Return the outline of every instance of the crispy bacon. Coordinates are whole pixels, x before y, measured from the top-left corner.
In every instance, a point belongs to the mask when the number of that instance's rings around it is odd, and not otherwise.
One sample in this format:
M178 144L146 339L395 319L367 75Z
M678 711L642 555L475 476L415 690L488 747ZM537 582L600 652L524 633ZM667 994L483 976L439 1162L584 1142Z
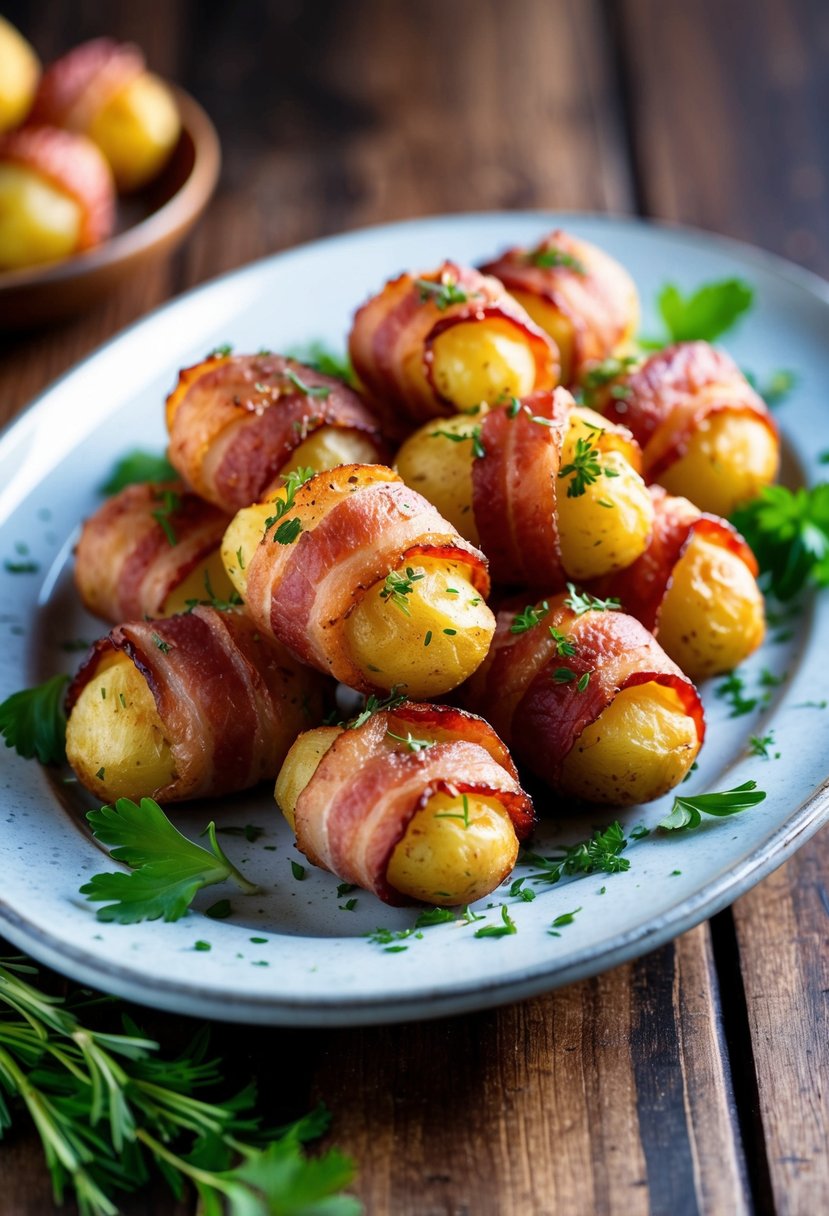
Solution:
M605 359L630 337L638 319L638 303L635 285L624 268L603 251L556 229L531 250L518 247L511 248L481 268L484 273L495 276L531 310L533 299L551 306L569 323L573 330L572 347L567 358L562 357L562 381L566 384L576 382L586 362ZM561 264L551 266L537 265L534 259L546 253L554 257L556 253L563 255Z
M377 422L359 396L339 380L322 374L294 360L278 355L214 356L180 372L178 384L167 400L167 423L170 436L169 459L184 480L195 492L231 514L261 498L297 447L318 428L326 426L357 432L374 444L378 460L387 454Z
M80 226L76 245L77 251L84 251L109 237L115 225L115 195L112 177L108 164L94 143L76 133L51 127L28 125L20 129L9 132L0 138L0 162L13 162L43 177L61 192L75 201L80 209Z
M420 555L441 556L468 567L470 581L485 598L489 591L489 579L484 555L458 535L429 502L406 486L393 470L380 465L346 465L315 476L296 492L293 508L283 521L294 518L303 526L294 542L282 544L275 541L275 528L269 531L248 562L246 607L253 619L289 647L297 657L353 687L367 691L372 687L349 657L344 634L345 619L363 592L409 558Z
M757 561L747 543L732 525L719 517L701 512L685 498L669 495L661 486L651 485L650 492L654 508L654 520L651 540L648 548L638 560L625 569L589 584L591 592L604 598L611 596L619 599L626 613L635 617L658 637L659 612L666 593L670 585L674 568L695 536L702 536L706 541L735 553L756 578L758 571Z
M185 490L181 482L133 484L106 501L84 524L76 551L75 582L85 607L95 615L111 622L161 616L167 598L202 561L218 548L230 520L222 511ZM166 531L158 516L167 522Z
M325 755L296 803L297 845L312 863L370 891L389 904L412 902L390 886L385 875L392 855L414 814L437 792L471 793L498 798L508 813L519 840L531 832L534 820L531 799L522 791L509 752L485 720L448 706L406 703L393 711L376 713L359 728L343 730ZM399 735L414 730L438 741L433 746L413 752L389 736L389 731Z
M643 448L645 477L654 481L685 452L688 442L708 417L719 411L751 416L763 422L777 441L777 427L765 403L748 382L730 356L704 341L678 343L653 354L640 367L622 376L620 383L626 390L625 395L613 395L609 388L600 394L601 408L605 415L628 426Z
M247 618L237 611L222 612L199 606L190 613L153 622L136 621L118 626L94 645L67 691L67 714L106 656L118 650L126 654L144 676L155 700L175 764L174 781L152 794L162 802L228 794L275 776L296 734L316 719L321 711L320 678L295 662L277 642L263 636Z
M434 342L447 329L458 324L496 318L511 326L530 348L536 367L535 389L551 389L558 380L558 357L555 345L505 291L501 282L447 260L434 272L421 277L428 282L453 284L467 299L440 306L430 294L424 297L415 275L404 273L387 283L382 291L357 310L349 340L350 355L355 368L375 404L402 433L401 417L415 423L456 413L458 407L441 395L433 380Z
M472 709L489 706L493 724L520 761L555 789L559 783L564 762L583 729L592 724L623 689L652 682L674 689L686 713L694 720L700 744L705 732L702 704L693 684L668 657L645 627L631 616L617 611L589 611L578 616L565 604L565 595L548 599L549 607L538 623L520 634L510 632L516 613L509 611L499 613L496 633L488 660L467 684L467 701ZM575 654L561 657L551 627L575 645ZM559 683L552 678L554 669L563 667L573 672L573 678ZM578 679L589 673L586 685L579 690Z

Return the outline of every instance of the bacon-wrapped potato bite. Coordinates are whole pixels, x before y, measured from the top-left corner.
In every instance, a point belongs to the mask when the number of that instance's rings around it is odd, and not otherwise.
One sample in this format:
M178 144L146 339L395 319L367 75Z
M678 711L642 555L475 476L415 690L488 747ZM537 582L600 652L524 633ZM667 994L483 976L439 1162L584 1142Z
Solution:
M25 119L33 101L40 73L40 64L32 47L13 25L0 15L0 101L0 133L12 129Z
M341 381L280 355L263 354L244 356L214 355L180 372L178 384L167 399L166 416L170 440L168 457L184 481L199 495L231 514L260 500L279 474L301 466L320 470L346 463L372 463L386 456L377 421L357 395Z
M126 191L140 188L158 175L178 142L181 123L175 99L168 85L146 69L143 53L135 45L118 43L108 38L99 38L77 46L50 65L43 75L32 109L32 120L84 134L94 141L108 161L119 189Z
M645 553L631 566L593 584L589 590L600 595L619 598L625 610L654 633L664 650L694 682L728 671L740 664L761 644L765 631L764 600L756 580L758 568L754 554L735 528L725 520L700 512L689 500L667 494L661 486L650 487L654 508L654 523L651 541Z
M588 369L585 376L585 399L607 417L628 427L642 446L646 479L659 482L671 493L689 498L702 510L725 517L775 479L779 463L779 441L776 425L764 401L754 390L730 356L702 341L675 344L642 361L629 358Z
M154 622L138 621L118 626L94 645L67 692L66 754L81 783L103 800L149 797L168 802L232 793L275 776L298 732L322 717L322 677L296 662L278 643L262 635L240 612L197 607L190 613Z
M94 144L82 136L48 127L25 127L0 137L0 270L17 268L57 260L88 249L107 238L113 230L115 217L115 193L108 165Z
M533 829L533 804L521 788L509 752L486 721L448 706L405 703L376 713L357 727L322 727L302 734L290 751L277 780L275 794L278 805L296 834L298 847L312 862L396 905L419 901L446 906L465 904L486 896L510 873L516 861L519 842Z
M486 707L495 728L513 750L515 756L559 794L591 802L624 805L653 800L683 780L697 754L704 736L703 709L695 688L640 622L622 612L598 609L601 602L571 593L528 606L523 612L500 611L496 634L488 658L467 686L466 703L473 709Z
M395 464L404 480L431 501L465 538L484 549L495 583L558 590L570 579L583 580L627 566L645 550L650 536L653 507L640 473L641 453L629 432L587 409L577 407L570 393L560 387L470 415L461 415L423 427L402 444Z
M558 381L559 360L556 346L493 278L447 260L436 270L418 277L407 272L388 282L382 291L357 310L349 340L350 355L356 371L378 409L383 410L398 433L405 433L405 424L466 411L506 395L524 396L536 390L552 388Z
M84 524L75 554L75 583L86 609L97 616L114 623L126 620L169 616L185 610L193 600L214 599L227 602L235 594L221 559L220 544L231 518L214 506L189 492L179 482L131 484L108 500Z
M229 575L257 626L278 638L302 660L362 691L400 686L413 698L437 697L465 680L484 658L496 623L484 600L490 590L486 561L425 499L405 485L392 470L380 465L347 465L314 476L303 485L292 475L273 499L239 512L225 534L221 552Z
M576 382L586 364L625 351L631 342L639 324L639 305L636 287L628 272L610 256L592 244L556 229L532 248L512 248L481 268L483 272L498 278L532 318L556 342L561 362L561 382L566 385Z

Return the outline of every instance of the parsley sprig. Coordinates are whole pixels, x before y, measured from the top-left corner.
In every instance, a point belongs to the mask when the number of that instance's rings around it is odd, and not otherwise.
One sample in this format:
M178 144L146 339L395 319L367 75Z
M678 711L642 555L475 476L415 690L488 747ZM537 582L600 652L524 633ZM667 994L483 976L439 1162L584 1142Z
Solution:
M676 795L671 812L656 825L664 831L689 830L697 828L702 821L702 814L718 817L724 817L741 812L760 803L766 799L766 792L756 789L757 783L752 779L731 790L689 797Z
M564 877L576 875L587 875L597 872L614 873L627 871L630 867L630 859L620 856L629 843L620 824L617 820L604 830L595 830L592 836L566 848L562 853L552 856L543 856L530 852L522 853L522 861L537 868L528 878L530 882L554 884Z
M398 692L399 685L395 685L385 698L378 698L375 694L371 694L367 697L363 708L358 714L347 720L340 720L333 724L342 726L346 729L357 729L365 724L373 716L377 713L385 711L392 711L397 708L407 699L405 694Z
M587 268L581 260L563 249L547 246L530 252L526 256L526 260L534 266L546 269L559 267L569 269L582 276L587 274Z
M781 601L791 600L807 583L823 588L829 584L829 483L824 482L810 488L802 487L794 491L778 485L766 486L757 498L737 509L730 520L743 535L756 555L763 577L763 586Z
M298 517L286 520L285 516L293 509L296 494L299 488L315 475L315 470L310 467L300 467L287 474L284 485L285 497L274 499L274 514L265 520L264 531L265 536L270 528L277 524L272 539L275 543L290 544L296 540L302 529L302 524Z
M536 605L527 605L522 612L517 613L510 626L510 634L522 634L537 626L549 610L549 603L545 600Z
M482 429L481 425L477 425L467 433L460 433L447 430L437 430L430 433L430 437L442 437L454 443L460 443L468 440L472 442L473 454L475 458L482 459L486 457L486 448L481 437Z
M595 434L587 436L579 436L576 441L572 460L561 467L558 473L559 479L567 479L567 497L571 498L583 496L588 486L594 484L603 475L608 478L619 477L618 471L609 466L601 465Z
M380 594L380 598L388 601L394 605L407 616L412 615L406 598L414 591L414 583L425 578L425 572L417 573L413 567L406 567L405 574L392 569L386 576Z
M230 599L224 600L217 596L213 590L208 569L204 570L205 598L190 598L185 601L186 609L189 614L196 606L208 606L213 608L217 611L230 611L242 604L242 598L236 591L232 591ZM237 561L240 556L237 552ZM241 568L245 569L242 563Z
M610 357L590 367L584 376L579 391L579 397L582 403L588 406L592 405L605 387L611 384L610 395L618 399L626 399L632 391L623 383L617 384L613 383L631 370L639 360L633 356L624 357Z
M65 675L57 675L37 686L16 692L0 704L0 733L4 738L7 747L13 747L23 758L30 759L35 757L43 764L61 764L65 759L66 719L63 706L65 690L70 678Z
M281 1128L263 1128L253 1110L256 1094L253 1084L226 1098L202 1096L222 1085L223 1061L209 1058L206 1026L177 1057L161 1058L158 1046L122 1011L120 1030L102 1030L81 1020L91 1003L86 993L76 989L66 998L51 995L35 986L36 968L17 958L0 960L0 1126L15 1127L21 1114L30 1116L40 1138L58 1204L72 1192L82 1216L117 1216L119 1192L136 1192L147 1184L152 1169L163 1176L179 1200L189 1182L205 1215L226 1212L231 1216L359 1216L359 1201L339 1193L353 1178L353 1165L335 1149L310 1160L301 1146L326 1132L331 1118L322 1105L300 1121ZM117 1002L105 997L103 1008L119 1010Z
M592 595L586 592L578 592L574 584L568 581L567 586L568 594L564 601L565 605L571 609L578 617L589 611L612 611L621 610L621 602L618 598L612 597L604 599Z
M303 381L300 376L291 369L287 369L284 374L285 378L303 395L313 398L324 399L330 396L332 389L327 386L312 386Z
M107 480L100 488L101 493L108 496L116 494L129 485L150 482L162 482L176 479L178 475L176 471L163 455L136 449L120 459L111 472Z
M435 304L439 311L445 311L450 305L458 303L466 303L470 298L470 294L458 285L457 281L451 279L448 275L444 275L439 282L425 279L415 279L415 285L418 291L421 303L430 302Z
M177 492L167 489L158 492L155 497L161 504L158 509L152 512L152 517L162 529L170 546L176 546L178 542L177 536L170 518L181 506L182 502L181 496Z
M754 300L754 289L742 279L733 278L703 284L687 296L673 283L665 284L657 298L657 307L667 332L667 338L654 340L640 339L640 344L647 349L658 349L670 343L700 340L712 342L731 329L740 317L752 307Z
M111 847L111 857L130 866L131 873L115 872L96 874L79 889L91 902L106 903L96 912L99 920L130 924L145 920L176 921L185 914L198 891L204 887L231 879L248 895L259 889L244 877L226 856L217 840L215 825L211 822L206 829L210 846L208 850L194 843L177 830L154 800L145 797L139 804L122 797L113 805L88 812L87 817L96 838Z

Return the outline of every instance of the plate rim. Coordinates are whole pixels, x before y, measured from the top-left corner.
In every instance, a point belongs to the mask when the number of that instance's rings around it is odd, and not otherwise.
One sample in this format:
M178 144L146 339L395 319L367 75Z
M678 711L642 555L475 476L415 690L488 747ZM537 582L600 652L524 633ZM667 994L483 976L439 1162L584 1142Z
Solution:
M30 924L0 897L0 930L13 945L79 982L99 986L103 978L109 990L127 999L180 1014L213 1018L230 1022L327 1027L378 1024L443 1017L521 1000L605 971L666 943L721 910L781 865L829 819L829 777L816 786L754 853L657 917L616 937L610 949L605 941L583 950L574 962L556 969L547 961L503 983L494 972L491 982L478 979L462 982L447 991L422 991L415 997L349 997L345 1007L333 995L302 998L276 993L248 993L238 997L226 988L154 977L151 987L132 969L99 958L92 952ZM427 216L378 225L367 225L307 242L225 272L166 301L101 344L44 389L0 431L0 457L28 426L39 405L78 370L141 326L179 307L225 280L256 273L271 264L332 242L343 243L365 236L440 224L458 225L470 220L535 221L565 225L583 220L644 231L654 228L693 245L717 246L804 289L829 310L829 283L810 271L751 244L683 225L622 214L538 211L488 211Z

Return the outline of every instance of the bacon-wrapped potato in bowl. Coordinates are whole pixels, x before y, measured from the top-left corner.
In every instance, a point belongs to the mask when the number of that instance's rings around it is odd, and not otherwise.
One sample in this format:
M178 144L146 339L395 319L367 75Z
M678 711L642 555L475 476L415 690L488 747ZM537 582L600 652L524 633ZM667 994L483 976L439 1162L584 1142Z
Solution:
M396 905L420 901L443 906L463 905L488 895L513 870L520 842L533 827L533 805L520 786L509 752L485 720L448 706L404 702L357 719L352 725L313 729L300 736L287 756L274 788L277 803L296 834L298 847L314 863Z
M133 484L107 500L84 524L75 554L75 584L86 609L95 615L113 623L135 619L162 617L185 611L195 600L229 601L235 593L221 561L220 544L231 518L213 505L186 490L180 482Z
M297 733L322 718L324 680L315 672L297 662L280 644L262 635L243 614L200 606L185 614L154 622L136 621L119 626L95 643L67 691L66 755L81 783L104 801L149 797L165 802L228 794L275 776Z
M281 640L301 660L359 690L403 688L409 696L423 698L440 695L459 685L484 659L496 624L485 601L490 589L486 561L421 495L408 488L393 470L380 465L346 465L301 480L311 469L290 476L272 499L238 512L224 537L222 552L226 569L257 627Z
M281 355L264 354L239 356L215 354L180 372L178 383L167 399L166 416L170 440L168 458L184 481L197 494L231 514L258 501L280 474L302 465L320 470L346 463L373 462L384 458L386 450L377 421L358 395L341 381Z
M653 513L648 491L639 472L642 454L627 429L611 424L592 411L577 406L567 390L559 388L491 408L425 425L406 440L397 454L396 467L406 483L429 499L465 538L485 551L494 583L561 590L569 579L589 579L629 565L641 555L649 541Z
M435 270L418 275L405 273L395 278L356 312L349 340L350 355L355 369L376 407L382 410L397 434L404 434L407 425L476 408L482 401L492 403L504 395L524 396L536 390L552 388L558 382L559 362L556 344L538 327L496 279L448 260Z
M618 598L626 610L655 634L664 650L695 682L734 669L759 647L765 634L764 600L756 580L758 568L753 552L733 526L723 519L703 513L686 499L669 495L660 485L650 487L654 508L654 524L650 543L644 554L629 567L590 585L590 591L600 596Z
M738 505L757 496L776 477L779 464L779 436L769 410L730 356L701 340L671 345L643 360L630 357L587 368L584 380L585 401L607 417L628 427L642 446L645 477L662 485L671 493L686 497L702 510L727 518Z
M497 277L532 318L556 342L561 362L561 382L566 385L576 383L587 363L621 353L629 348L639 323L639 305L636 287L628 272L608 254L594 245L557 229L531 248L512 248L482 267L483 273Z
M473 710L485 708L496 730L523 763L559 795L595 803L624 806L655 799L677 785L688 772L704 739L703 707L693 685L639 621L590 597L571 591L517 611L499 611L497 631L488 658L465 688L465 703Z

